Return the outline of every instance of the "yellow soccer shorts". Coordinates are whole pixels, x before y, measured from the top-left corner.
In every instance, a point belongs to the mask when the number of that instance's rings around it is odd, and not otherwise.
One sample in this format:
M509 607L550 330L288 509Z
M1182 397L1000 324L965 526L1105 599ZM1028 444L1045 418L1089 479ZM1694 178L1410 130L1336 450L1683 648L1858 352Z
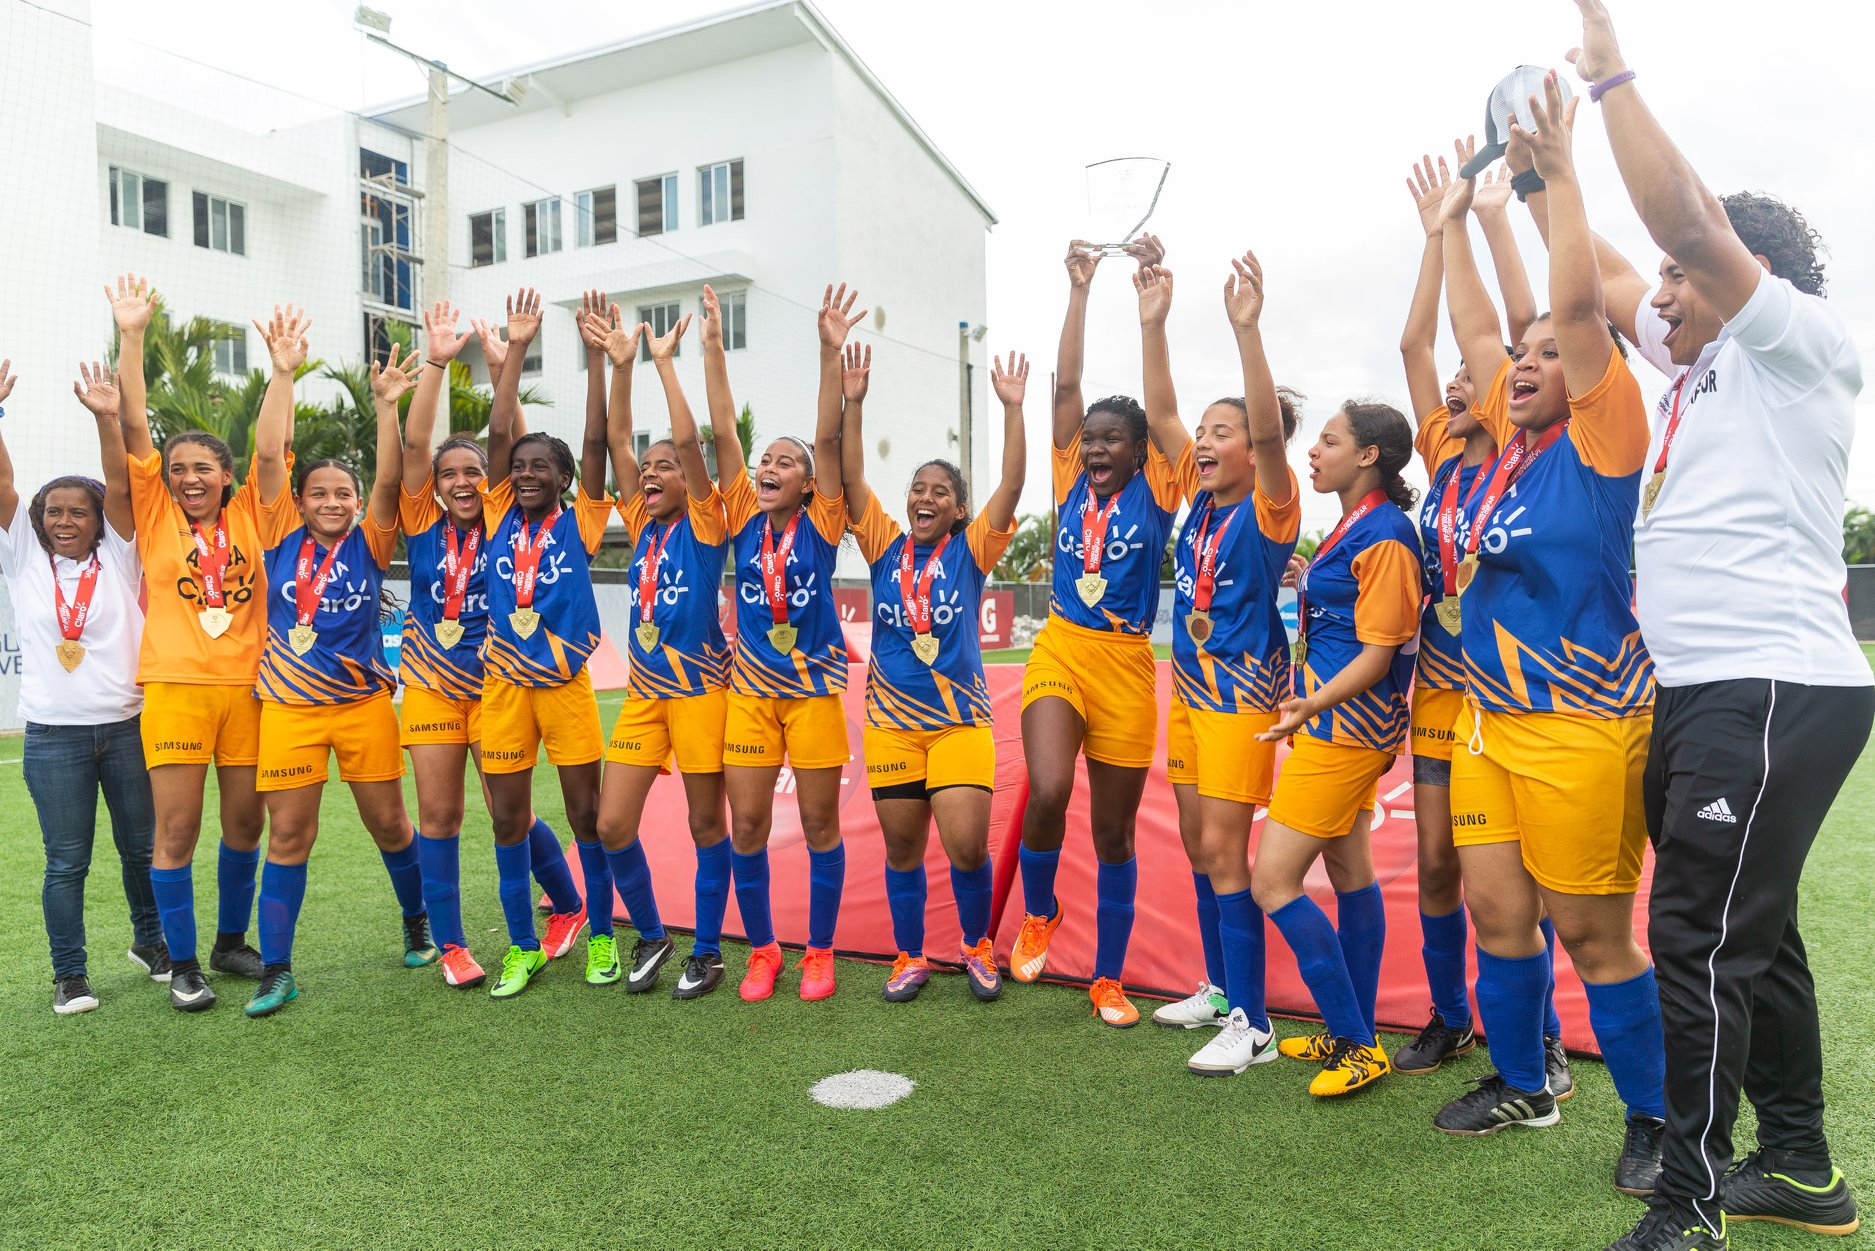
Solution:
M728 691L723 734L722 764L756 767L780 766L785 760L794 770L842 767L851 759L842 696L835 694L798 698L768 698Z
M1167 778L1175 785L1196 785L1199 795L1259 806L1268 806L1274 783L1276 743L1258 741L1256 735L1268 730L1277 720L1274 711L1246 711L1230 713L1188 706L1175 698L1167 714Z
M400 745L405 748L424 745L465 745L479 742L481 737L482 703L481 698L453 698L425 688L406 686L402 700L400 734Z
M1412 756L1448 761L1453 758L1455 735L1454 727L1463 709L1465 698L1463 691L1435 688L1416 683L1413 689L1410 739Z
M724 734L727 706L727 691L719 688L699 695L670 698L627 697L618 714L604 757L610 763L653 767L666 774L674 753L677 766L686 775L721 773L724 761Z
M1642 787L1652 715L1603 719L1542 712L1511 714L1466 708L1458 720L1451 789L1454 844L1459 847L1520 841L1523 864L1539 885L1559 893L1585 895L1628 895L1638 889L1646 840Z
M256 790L264 793L290 790L329 781L329 756L338 756L340 778L346 782L376 782L402 778L406 767L397 740L397 716L388 691L366 699L342 704L292 705L263 701Z
M597 762L604 754L605 742L589 673L583 668L571 681L557 686L533 687L516 685L490 675L486 678L482 706L481 760L485 774L509 774L531 770L537 763L537 749L544 743L549 762L557 766L575 766Z
M863 731L863 749L869 788L883 788L922 782L927 792L947 787L970 786L992 791L995 779L996 757L993 731L989 726L962 725L923 730L868 726Z
M143 685L144 705L141 720L141 735L147 769L172 764L216 764L222 766L254 766L259 758L262 708L250 685L231 686L154 682Z
M1349 835L1359 812L1373 810L1377 784L1396 758L1392 753L1363 746L1333 742L1298 733L1284 761L1267 814L1267 819L1320 839Z
M1024 673L1022 707L1024 711L1037 700L1053 696L1066 700L1086 723L1082 753L1090 760L1122 767L1149 768L1156 746L1156 662L1149 641L1142 636L1093 631L1052 616L1037 636Z

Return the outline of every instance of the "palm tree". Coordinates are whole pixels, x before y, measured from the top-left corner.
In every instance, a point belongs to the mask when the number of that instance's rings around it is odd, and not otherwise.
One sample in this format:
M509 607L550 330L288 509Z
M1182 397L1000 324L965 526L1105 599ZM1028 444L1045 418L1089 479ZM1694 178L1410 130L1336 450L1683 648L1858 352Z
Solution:
M1051 513L1026 515L1019 519L1017 530L993 574L997 580L1037 582L1047 579L1051 575L1055 535L1055 516Z
M1864 564L1875 563L1875 513L1861 506L1850 504L1845 511L1843 554L1845 562L1849 564Z

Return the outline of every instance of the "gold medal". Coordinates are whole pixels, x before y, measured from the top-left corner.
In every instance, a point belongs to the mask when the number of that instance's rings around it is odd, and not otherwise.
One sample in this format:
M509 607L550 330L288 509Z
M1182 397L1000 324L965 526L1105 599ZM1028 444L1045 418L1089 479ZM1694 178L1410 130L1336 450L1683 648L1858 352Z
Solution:
M87 650L75 639L63 639L56 645L55 652L60 663L67 672L74 671L84 658Z
M452 649L464 636L464 628L459 620L445 618L438 621L435 633L438 642L443 649Z
M1214 624L1209 612L1195 610L1184 619L1188 632L1195 643L1201 644L1209 640L1213 632Z
M637 642L642 650L649 652L656 647L660 634L659 627L650 622L644 622L637 626L634 631Z
M768 640L776 651L784 656L792 654L798 637L798 630L790 624L779 623L772 626L767 633Z
M1300 633L1297 638L1293 647L1292 666L1297 669L1302 669L1305 665L1308 648L1306 633Z
M1460 599L1456 596L1444 597L1434 606L1436 618L1449 635L1456 636L1460 634L1462 617Z
M1661 490L1664 480L1664 472L1656 472L1652 476L1643 490L1641 502L1641 514L1643 518L1647 517L1655 505Z
M929 633L915 634L911 645L914 653L920 661L928 666L933 666L940 653L940 643Z
M1480 562L1475 553L1466 556L1460 563L1455 575L1455 582L1458 592L1462 595L1469 586L1477 574Z
M1108 584L1107 578L1098 573L1090 572L1077 579L1075 584L1080 598L1089 608L1097 605L1103 597Z
M232 616L225 608L216 606L202 608L197 618L205 633L212 638L218 638L225 634L232 624Z
M296 625L288 631L288 642L296 654L303 655L311 649L316 642L317 634L315 630L308 625Z
M531 607L519 608L509 614L510 625L521 639L530 638L538 627L540 620L540 614Z

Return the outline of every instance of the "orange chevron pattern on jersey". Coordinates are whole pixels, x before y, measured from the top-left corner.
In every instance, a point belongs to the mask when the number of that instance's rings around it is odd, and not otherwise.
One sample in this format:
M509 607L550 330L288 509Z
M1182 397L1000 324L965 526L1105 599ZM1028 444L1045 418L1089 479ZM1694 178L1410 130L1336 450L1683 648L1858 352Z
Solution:
M1620 638L1618 651L1612 656L1602 656L1563 637L1559 641L1560 650L1534 647L1521 641L1498 621L1493 630L1501 678L1477 665L1468 665L1467 682L1486 706L1535 707L1597 717L1629 716L1651 704L1654 696L1654 668L1637 629Z

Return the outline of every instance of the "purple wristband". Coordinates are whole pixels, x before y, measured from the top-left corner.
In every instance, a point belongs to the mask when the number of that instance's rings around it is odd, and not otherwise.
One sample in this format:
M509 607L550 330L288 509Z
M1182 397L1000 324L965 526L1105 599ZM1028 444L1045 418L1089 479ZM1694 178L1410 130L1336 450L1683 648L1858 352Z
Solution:
M1589 85L1588 96L1591 103L1597 103L1606 92L1635 78L1637 73L1632 69L1627 69L1603 81Z

